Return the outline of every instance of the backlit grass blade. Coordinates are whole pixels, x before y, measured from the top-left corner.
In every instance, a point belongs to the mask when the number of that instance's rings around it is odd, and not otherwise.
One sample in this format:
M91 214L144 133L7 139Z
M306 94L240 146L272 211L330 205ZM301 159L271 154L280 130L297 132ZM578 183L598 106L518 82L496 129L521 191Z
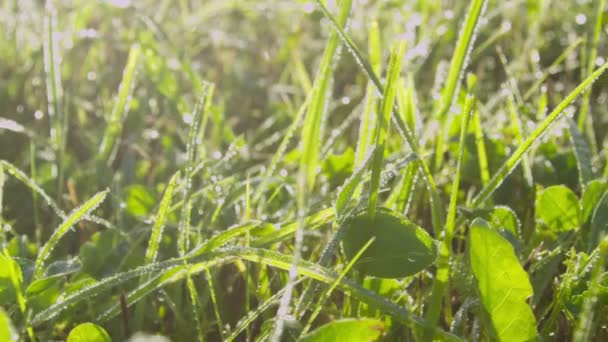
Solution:
M603 24L602 23L604 14L605 0L599 0L597 4L596 16L593 39L590 45L587 62L584 75L585 77L592 74L596 64L597 52L599 40L601 33ZM582 94L582 102L578 119L578 129L583 132L590 127L586 127L587 115L589 111L591 90ZM591 133L590 129L587 133Z
M378 193L380 182L380 174L383 167L385 148L390 122L390 118L396 94L396 91L401 70L401 63L403 55L405 52L405 41L401 41L394 46L391 51L391 55L387 72L387 80L383 95L381 107L381 111L377 116L374 135L374 144L376 147L371 167L371 175L370 194L368 204L368 215L372 218L374 218L378 199Z
M277 166L283 157L290 141L303 119L311 99L315 91L311 91L307 96L306 101L301 106L294 120L287 130L283 137L283 138L264 173L260 182L253 196L254 203L258 201L264 193Z
M59 47L57 39L59 35L57 31L57 12L53 1L46 1L45 7L44 24L44 30L45 36L43 40L43 47L45 78L48 108L47 108L50 124L50 133L51 145L55 152L55 161L57 168L58 192L57 196L61 196L63 185L63 154L65 146L65 140L64 133L65 123L63 103L64 98L61 77Z
M111 113L107 118L107 126L99 149L98 160L111 163L114 157L115 149L118 143L123 126L124 119L126 118L130 106L132 93L134 88L136 71L141 49L139 45L136 44L131 46L128 57L127 63L123 71L122 80L119 87L118 94Z
M319 153L324 113L330 96L330 84L332 75L334 68L334 61L340 42L336 33L332 32L323 55L320 67L314 84L312 99L304 120L304 125L302 135L302 153L300 165L300 170L305 170L307 189L311 190L314 186L319 160ZM350 0L344 0L340 6L340 25L344 27L350 11Z
M544 121L537 125L536 128L524 142L517 148L505 162L487 184L475 197L471 203L473 207L477 207L487 200L519 163L524 155L531 147L547 130L560 116L563 111L567 107L600 76L608 67L608 63L605 63L575 88L562 102L558 104L550 114L546 117Z
M517 144L521 145L523 141L522 125L521 122L520 117L517 112L515 105L515 100L513 95L509 95L507 98L508 105L512 127L515 137ZM523 156L521 161L524 177L528 185L529 186L533 186L533 178L531 169L529 165L527 157Z
M340 188L338 192L337 198L335 204L335 213L336 217L337 217L339 221L347 206L349 201L355 192L356 189L361 185L363 176L375 154L375 146L372 146L364 160L361 162L359 166Z
M473 126L475 137L476 146L478 161L480 172L482 185L485 186L489 182L490 178L490 174L488 164L487 154L486 149L483 130L481 124L480 114L479 110L476 110L473 116Z
M207 96L210 86L204 84L202 94L200 95L192 113L187 147L186 148L187 162L184 174L184 178L182 188L182 201L187 204L182 207L178 229L179 233L178 238L178 249L181 256L185 255L190 246L190 224L189 220L191 207L190 196L192 188L192 181L193 175L197 161L197 148L202 141L201 132L203 128L203 117L206 106L206 102L212 100Z
M449 281L450 267L450 260L452 252L452 242L454 234L456 217L456 208L460 184L460 182L466 142L465 141L471 116L474 111L475 99L472 95L468 95L465 101L464 110L462 114L462 120L459 141L459 150L456 169L451 191L450 201L445 228L437 262L437 269L433 283L431 300L426 317L427 327L424 332L424 341L431 341L433 338L433 328L437 323L440 315L444 293Z
M377 109L377 97L375 88L371 81L369 81L366 90L364 111L362 112L362 116L360 122L359 132L354 165L356 167L360 166L366 157L368 148L372 141L375 121L374 118L374 114ZM376 74L380 74L381 60L380 34L378 24L375 20L370 26L368 36L369 34L369 43L368 41L370 59L373 69Z
M144 264L155 263L157 255L165 224L171 204L172 198L174 194L177 183L180 177L180 173L179 171L173 175L168 184L161 200L157 215L155 221L146 251L144 260Z
M468 64L468 60L473 46L476 39L477 30L487 4L487 0L473 0L470 4L464 24L459 34L459 38L454 51L451 61L448 76L444 86L435 116L443 127L437 136L435 160L435 168L439 169L443 157L445 133L447 134L448 117L449 111L459 93L460 83Z
M53 233L49 239L41 249L36 259L34 274L35 278L42 278L44 271L44 266L53 249L54 249L60 240L69 230L72 226L82 220L104 200L109 191L108 189L107 189L98 193L81 206L75 209Z
M192 308L192 312L194 316L194 320L196 324L197 337L199 342L204 342L204 333L202 327L201 320L201 316L203 312L201 303L200 302L197 290L195 285L190 274L188 272L187 279L187 286L191 301Z

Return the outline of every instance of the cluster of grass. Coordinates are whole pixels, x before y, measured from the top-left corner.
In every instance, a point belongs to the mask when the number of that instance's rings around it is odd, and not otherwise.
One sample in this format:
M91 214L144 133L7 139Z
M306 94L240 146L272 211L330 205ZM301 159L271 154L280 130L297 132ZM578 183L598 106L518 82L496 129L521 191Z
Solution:
M198 1L144 0L66 1L4 0L0 6L0 340L122 340L154 334L174 340L280 341L583 340L608 340L608 130L605 43L605 0L571 1L314 0Z

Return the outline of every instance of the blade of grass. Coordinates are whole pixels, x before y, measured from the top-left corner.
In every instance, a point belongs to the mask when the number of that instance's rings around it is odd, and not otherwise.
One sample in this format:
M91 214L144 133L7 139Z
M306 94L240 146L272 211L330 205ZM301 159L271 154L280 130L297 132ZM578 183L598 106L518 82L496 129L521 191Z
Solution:
M377 123L375 124L374 143L376 147L371 167L371 177L370 192L368 204L368 214L370 218L374 219L378 198L378 191L380 183L380 174L383 167L385 148L390 122L390 117L395 98L397 86L401 69L401 63L403 55L405 52L405 41L400 41L393 46L387 72L387 80L383 95L381 107L381 112L377 116Z
M515 107L515 100L512 94L507 97L508 105L512 127L515 137L517 144L521 145L524 139L523 140L522 126L520 118L517 111ZM524 175L524 179L526 180L528 186L532 187L534 183L531 168L530 168L527 156L523 156L521 162Z
M593 35L593 39L590 46L587 63L584 76L586 77L592 74L596 64L597 52L599 40L603 25L602 21L604 13L605 0L599 0L597 5L595 25ZM578 119L578 127L580 131L584 131L589 128L586 124L588 111L589 113L591 90L582 94L582 102ZM588 134L592 131L588 130Z
M426 316L427 327L424 332L423 337L423 341L432 341L434 333L433 329L437 324L439 318L445 291L449 283L450 265L450 260L452 252L452 240L454 235L456 215L456 209L462 169L462 163L465 151L465 140L468 130L470 118L474 111L475 99L472 95L468 95L465 101L464 110L462 114L462 121L459 142L459 150L456 169L451 191L450 201L443 238L441 244L439 256L437 262L437 269L433 283L432 289L432 293L428 310Z
M61 238L65 235L74 224L85 218L92 211L98 207L100 203L104 200L110 189L106 189L106 190L99 192L81 206L75 209L56 230L55 230L50 238L40 250L35 263L34 277L39 279L43 276L44 270L43 268L45 263L52 251L56 246Z
M195 285L189 272L188 271L187 280L187 285L191 301L192 309L193 314L196 325L197 337L199 342L204 342L204 335L201 322L200 316L203 311Z
M443 127L437 136L436 147L435 161L434 165L436 170L440 168L443 157L445 134L447 134L447 127L449 121L448 114L455 100L459 93L460 82L468 65L468 61L470 57L470 53L475 42L479 24L487 6L487 0L475 0L471 2L454 51L450 65L447 79L444 87L441 96L435 116Z
M144 264L154 263L156 261L157 255L165 224L171 204L171 203L176 186L182 172L178 171L173 175L168 184L161 200L160 204L153 228L145 254L144 260Z
M473 117L473 126L475 137L476 146L482 186L486 186L490 179L490 175L487 156L486 148L484 139L483 130L481 125L480 114L479 110L475 110Z
M574 121L568 118L570 141L572 145L576 159L578 172L579 184L584 193L584 190L588 182L594 179L593 170L591 160L591 151L582 133Z
M65 146L63 129L64 125L63 90L61 80L59 48L57 40L57 12L53 1L47 0L45 4L44 26L45 34L45 39L43 39L43 45L45 80L48 106L47 110L51 127L50 131L51 145L55 153L55 161L57 169L57 198L61 197L63 184L63 147Z
M135 78L139 57L141 53L141 47L137 44L133 44L130 49L126 65L123 71L122 80L119 87L118 94L111 113L107 118L107 125L99 150L97 158L101 161L111 164L115 156L114 155L123 126L123 123L128 113L131 102L131 98L135 83Z

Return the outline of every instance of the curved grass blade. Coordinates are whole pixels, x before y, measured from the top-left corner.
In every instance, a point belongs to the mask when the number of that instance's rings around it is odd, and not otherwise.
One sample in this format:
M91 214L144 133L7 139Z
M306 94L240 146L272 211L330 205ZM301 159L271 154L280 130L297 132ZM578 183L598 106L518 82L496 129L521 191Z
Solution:
M464 24L459 34L459 38L457 42L445 85L443 89L438 108L435 116L440 121L442 128L437 137L435 160L435 167L438 169L443 158L444 142L444 136L447 132L448 118L448 113L454 102L459 92L460 82L467 66L471 51L475 41L478 27L487 6L487 0L474 0L470 4Z
M478 159L481 178L482 185L485 186L489 182L490 178L486 148L484 139L483 130L481 124L480 115L479 110L476 110L473 116L473 126L475 137L476 146Z
M101 203L109 192L109 189L99 192L81 206L75 209L55 231L49 239L41 249L36 259L34 274L35 278L42 278L44 271L43 266L52 251L60 240L68 231L76 223L83 219Z
M196 326L198 341L203 342L204 340L204 335L201 322L200 316L202 313L202 306L199 299L198 293L196 289L195 285L189 272L187 274L187 285L192 305L192 309Z
M176 185L180 177L180 172L178 171L173 175L168 184L162 199L161 200L158 212L146 251L144 261L145 264L154 263L156 260L158 250L164 227L171 204L172 198L175 191Z
M560 116L561 113L608 68L608 62L603 65L581 83L560 103L554 109L536 128L530 135L510 156L491 179L474 198L471 204L473 208L477 207L487 200L519 163L524 155L531 147L547 130Z
M127 63L124 70L116 101L108 118L108 122L98 154L98 159L107 163L111 163L114 157L115 149L122 130L122 125L130 106L131 98L135 82L135 75L139 57L141 53L141 47L136 44L131 46L128 57Z
M363 176L372 159L375 154L375 144L368 151L368 153L365 158L360 164L360 165L338 190L338 193L334 208L335 210L335 216L339 221L344 213L344 211L347 207L349 201L357 189L360 185L362 181Z
M380 175L383 167L385 146L389 129L391 112L393 107L400 74L402 57L405 52L405 41L401 41L392 48L387 75L387 80L383 95L381 107L381 111L377 117L377 121L375 125L374 140L375 149L373 161L371 167L371 177L370 194L368 204L368 215L373 219L375 214L378 198L378 193L380 182Z
M65 145L64 131L65 123L63 103L64 98L61 77L60 62L57 27L57 11L52 1L46 1L45 8L44 23L45 39L43 39L43 48L45 79L48 107L47 109L51 127L50 132L51 145L55 152L55 160L58 170L58 196L61 196L63 183L63 152Z

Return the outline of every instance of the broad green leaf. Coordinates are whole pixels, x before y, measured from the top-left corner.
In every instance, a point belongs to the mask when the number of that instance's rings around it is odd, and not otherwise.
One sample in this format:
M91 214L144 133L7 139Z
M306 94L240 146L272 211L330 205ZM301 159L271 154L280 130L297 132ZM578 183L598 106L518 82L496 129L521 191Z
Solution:
M9 317L4 310L0 306L0 341L14 342L18 341L19 337L18 333L15 330L11 322Z
M72 226L81 220L92 211L100 205L100 204L105 198L109 191L107 188L106 190L99 192L81 206L75 209L59 227L55 230L49 239L41 249L36 259L35 272L35 277L38 278L42 277L44 270L43 268L46 261L52 251L56 246L61 238L67 233Z
M562 232L572 230L578 228L581 224L581 209L579 201L574 192L565 186L561 185L549 187L541 191L537 197L535 205L537 221L543 222L551 231L558 232Z
M366 211L361 211L348 218L344 223L345 229L342 245L346 256L350 261L356 254L370 239L375 238L375 240L363 254L355 266L364 274L381 278L399 278L408 276L416 273L431 265L435 259L437 250L433 240L424 229L407 220L397 213L385 208L379 208L374 218L370 218Z
M364 318L365 319L344 319L331 322L320 327L314 331L302 337L298 342L329 342L338 341L363 342L378 341L384 330L384 325L382 321Z
M522 268L511 244L496 231L490 227L489 223L481 219L475 219L471 225L469 233L469 255L472 272L475 278L484 314L487 319L486 325L489 334L496 340L513 342L520 341L528 341L534 339L537 334L535 316L526 300L534 294L527 274Z
M126 212L127 212L135 217L146 217L150 212L153 208L156 203L154 196L150 192L148 188L143 185L139 184L134 184L125 188L125 202L126 206L125 208Z
M597 246L599 242L603 235L608 235L608 193L605 193L601 198L594 211L591 221L591 228L590 232L588 250L593 250Z
M68 335L67 342L111 342L112 340L106 331L101 327L95 324L91 323L84 323L80 324L70 331L70 334Z
M603 195L608 189L608 182L598 179L590 182L585 186L582 197L582 223L584 224L588 222L599 201Z

